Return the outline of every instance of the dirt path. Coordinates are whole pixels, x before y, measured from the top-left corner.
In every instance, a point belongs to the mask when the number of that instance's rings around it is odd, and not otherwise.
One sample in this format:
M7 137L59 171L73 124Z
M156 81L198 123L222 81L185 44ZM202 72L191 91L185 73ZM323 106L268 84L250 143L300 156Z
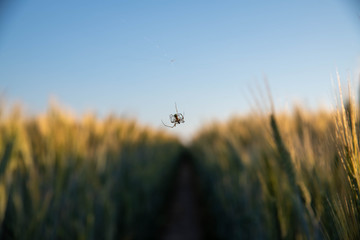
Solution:
M194 172L188 160L185 159L180 165L175 187L174 193L168 214L168 220L164 229L164 233L162 237L163 240L198 240L203 239L203 230L201 224L201 220L199 204L195 189L194 177Z

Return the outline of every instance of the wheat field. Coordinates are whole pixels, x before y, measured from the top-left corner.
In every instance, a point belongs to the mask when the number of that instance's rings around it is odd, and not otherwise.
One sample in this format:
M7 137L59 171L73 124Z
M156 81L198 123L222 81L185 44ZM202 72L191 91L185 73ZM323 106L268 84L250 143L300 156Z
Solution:
M145 239L153 231L157 214L164 201L164 194L168 180L174 169L181 146L177 139L162 132L141 126L134 120L123 120L111 115L101 121L91 114L78 120L56 107L51 107L45 115L31 118L23 116L21 108L15 106L7 116L2 115L0 119L0 227L0 239Z
M359 109L350 93L347 100L343 100L342 93L340 88L338 107L335 111L322 110L311 112L298 107L289 113L250 114L246 116L234 118L225 123L216 123L199 131L191 146L202 181L202 188L209 197L206 203L216 220L216 231L219 239L360 239L359 167Z
M0 239L153 239L161 211L167 200L166 196L182 152L186 150L191 153L206 208L214 220L216 239L360 239L360 163L358 106L350 93L345 100L340 89L338 105L334 111L325 110L311 111L296 106L291 112L271 112L267 114L254 113L232 118L225 122L212 123L199 130L187 146L183 146L177 137L142 125L133 120L119 118L111 115L101 120L90 114L77 118L52 105L45 114L31 117L25 115L20 106L13 106L6 114L2 105L0 113Z

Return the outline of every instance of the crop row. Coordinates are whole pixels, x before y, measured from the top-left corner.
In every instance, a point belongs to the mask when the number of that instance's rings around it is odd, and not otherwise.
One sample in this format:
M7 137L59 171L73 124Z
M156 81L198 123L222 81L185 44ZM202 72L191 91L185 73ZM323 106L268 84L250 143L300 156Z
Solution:
M136 121L120 119L112 115L101 121L92 115L77 119L61 111L56 107L51 107L45 115L31 118L22 116L20 107L13 107L10 113L0 115L0 239L148 239L156 229L157 217L165 200L164 195L168 186L168 180L173 172L181 147L178 140L162 132L141 126Z
M221 239L360 239L360 194L359 190L360 178L359 121L357 114L359 110L351 97L344 105L341 96L337 110L333 112L327 111L310 112L297 108L291 113L277 114L273 112L268 115L256 113L234 118L225 123L215 123L202 129L193 140L191 148L201 181L201 185L207 200L206 205L210 210L215 222L217 237Z

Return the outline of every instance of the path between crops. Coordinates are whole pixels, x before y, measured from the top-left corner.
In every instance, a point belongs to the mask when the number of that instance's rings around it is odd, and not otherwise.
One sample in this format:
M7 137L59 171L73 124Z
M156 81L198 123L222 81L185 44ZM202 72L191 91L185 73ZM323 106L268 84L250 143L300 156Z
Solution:
M199 203L198 195L196 192L194 171L189 159L183 159L179 166L177 179L174 185L175 189L172 198L167 214L167 220L162 238L164 240L199 240L204 238L203 227Z

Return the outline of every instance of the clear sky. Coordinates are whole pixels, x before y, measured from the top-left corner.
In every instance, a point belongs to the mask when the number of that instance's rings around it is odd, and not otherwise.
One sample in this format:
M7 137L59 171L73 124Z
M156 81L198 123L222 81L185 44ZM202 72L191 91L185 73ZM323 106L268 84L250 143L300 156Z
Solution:
M5 4L0 12L0 87L9 101L22 101L30 112L42 112L46 110L50 98L54 97L63 105L80 114L93 110L101 117L111 112L137 118L144 123L161 128L161 120L168 121L168 115L174 111L174 101L178 104L179 111L185 111L185 124L169 131L186 136L203 124L214 119L223 120L234 114L247 112L250 108L247 98L251 97L249 87L256 88L257 82L261 84L264 74L268 77L277 108L281 108L295 100L303 102L307 106L317 106L321 104L332 104L332 90L330 76L338 70L345 79L348 74L355 76L359 71L360 61L360 12L358 6L348 1L333 0L251 1L175 1L165 0L143 1L76 1L20 0L13 4Z

